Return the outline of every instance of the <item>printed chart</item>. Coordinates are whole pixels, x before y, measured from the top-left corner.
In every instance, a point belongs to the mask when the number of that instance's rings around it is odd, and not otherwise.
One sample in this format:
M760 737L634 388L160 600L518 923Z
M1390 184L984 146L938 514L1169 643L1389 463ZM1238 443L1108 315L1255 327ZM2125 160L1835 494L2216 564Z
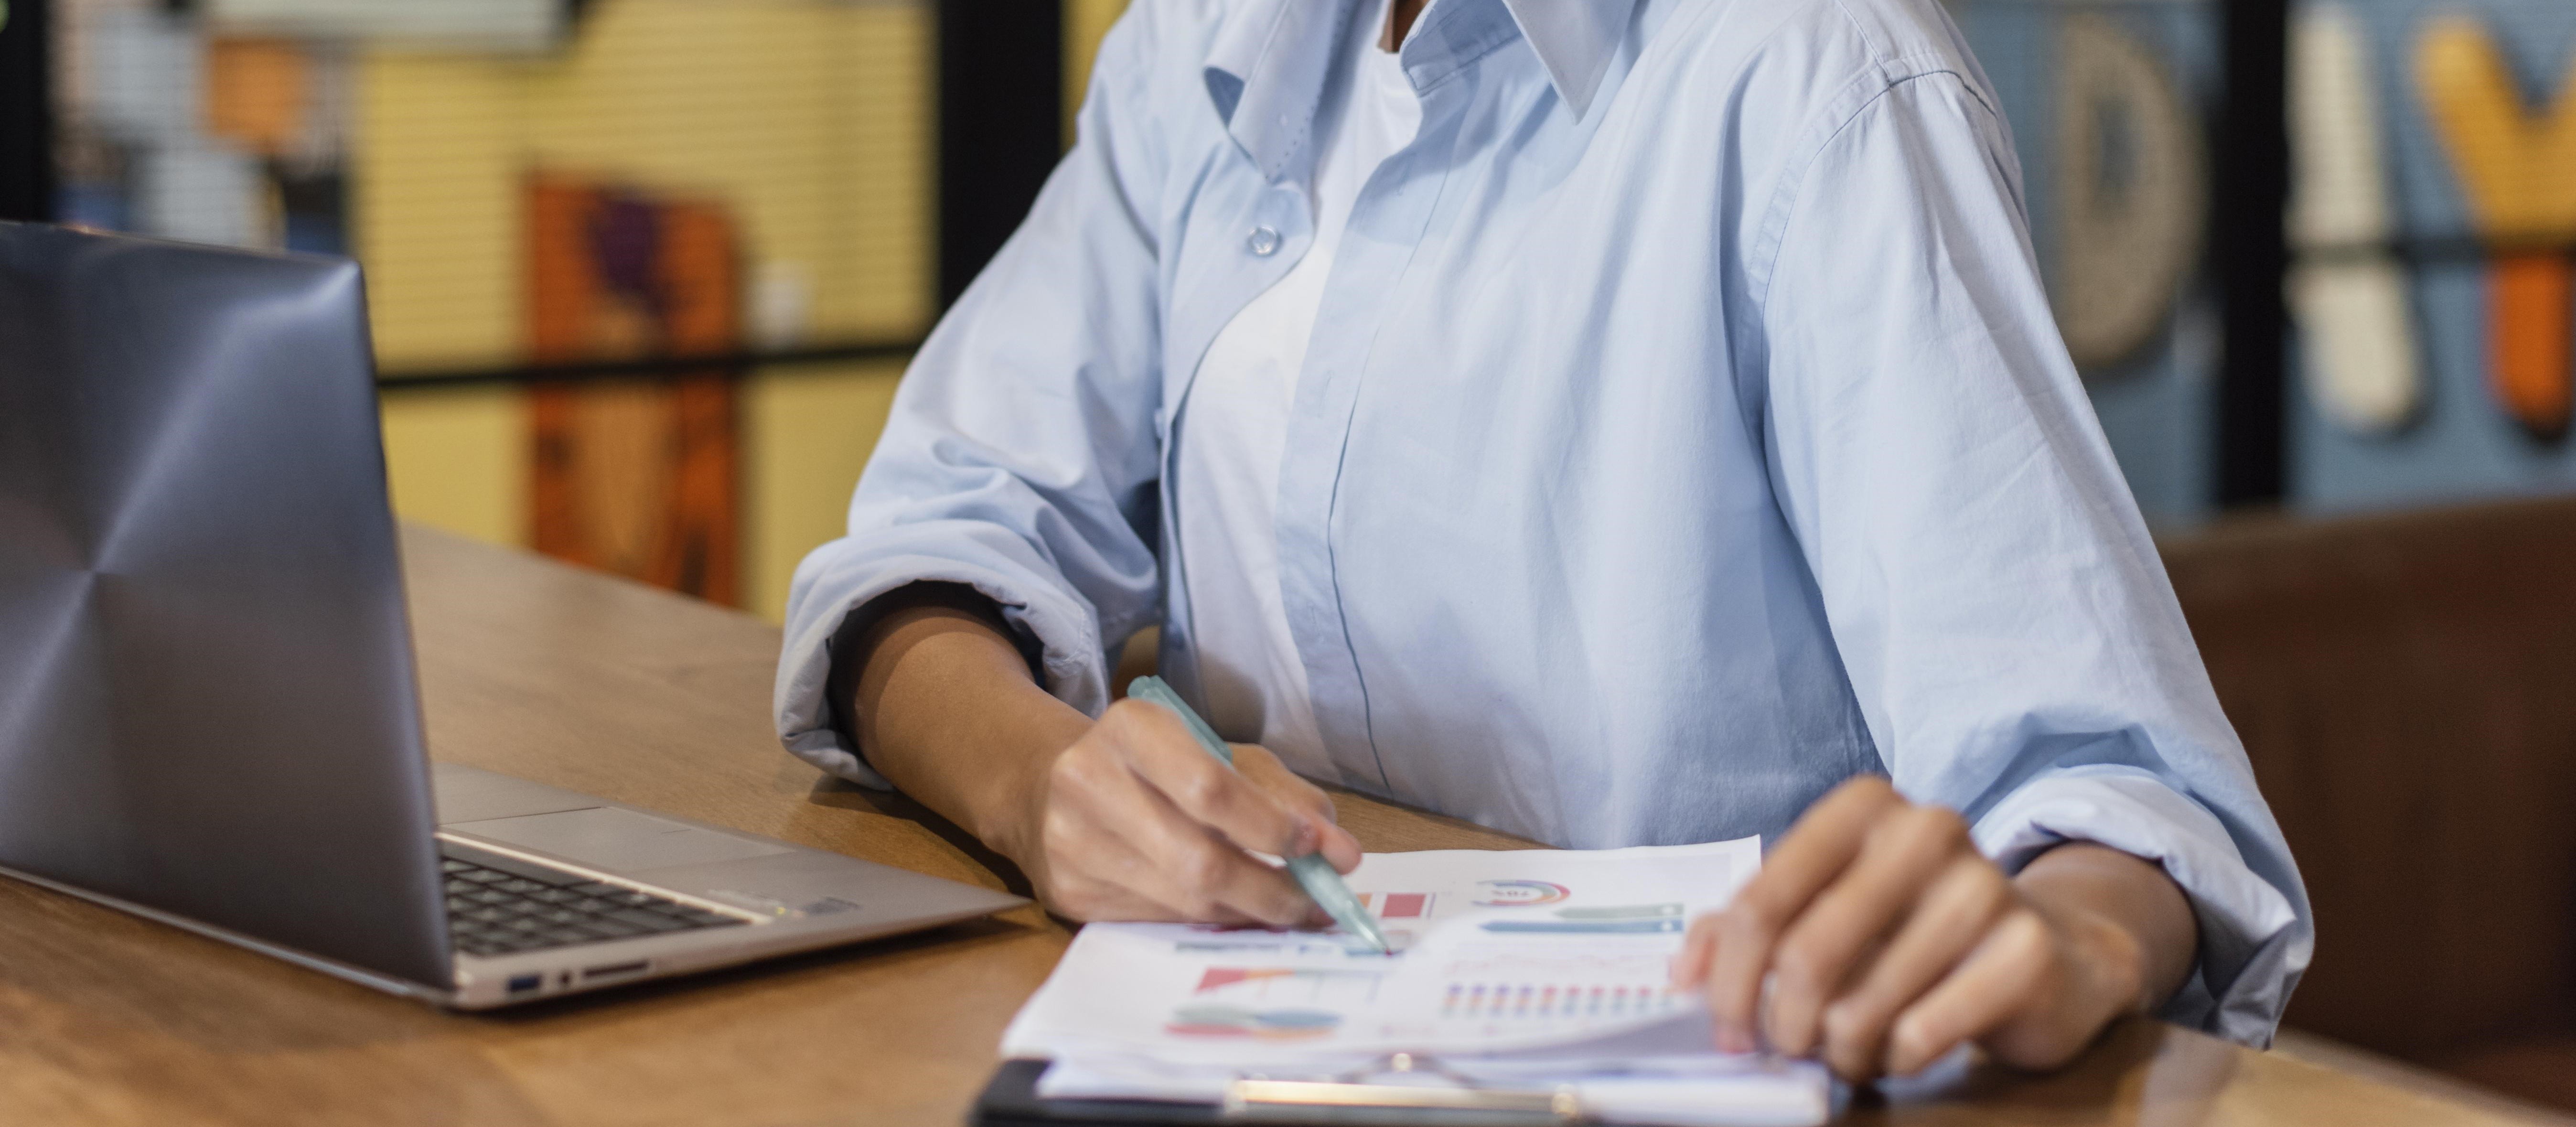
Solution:
M1669 952L1662 944L1606 946L1577 940L1542 946L1503 940L1475 940L1445 951L1433 969L1438 997L1437 1015L1450 1034L1505 1035L1542 1027L1580 1028L1598 1025L1622 1025L1679 1012L1692 1002L1689 993L1674 990L1669 984Z
M1165 1028L1169 1034L1184 1037L1248 1037L1278 1039L1302 1039L1327 1035L1342 1025L1346 1012L1375 1002L1382 975L1376 971L1291 967L1214 967L1204 968L1190 1002L1178 1008Z
M1391 956L1339 933L1167 924L1096 924L1083 928L1056 972L1004 1037L1006 1053L1061 1059L1125 1054L1178 1067L1209 1067L1404 1051L1458 1054L1514 1053L1623 1036L1691 1017L1696 997L1669 989L1669 963L1691 918L1717 908L1760 863L1757 840L1601 851L1461 851L1370 855L1347 879L1355 894L1400 942Z

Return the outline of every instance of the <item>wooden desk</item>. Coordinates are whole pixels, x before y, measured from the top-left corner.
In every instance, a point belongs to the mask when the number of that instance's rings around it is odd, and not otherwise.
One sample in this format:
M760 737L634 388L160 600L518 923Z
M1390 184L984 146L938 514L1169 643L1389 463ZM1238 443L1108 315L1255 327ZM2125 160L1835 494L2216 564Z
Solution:
M955 1125L987 1075L1003 1025L1059 957L1068 933L1034 908L942 932L480 1017L445 1013L21 884L0 879L0 1124L820 1124ZM405 543L433 755L988 887L1004 885L968 840L903 801L824 780L777 749L767 714L778 633L747 616L417 529ZM1891 1101L1865 1097L1854 1111L1862 1122L1999 1124L2360 1122L2468 1124L2510 1121L2494 1113L2142 1021L2120 1031L2076 1069L2037 1081L1981 1072L1956 1078L1939 1095ZM1346 796L1341 816L1370 850L1515 846L1515 838Z

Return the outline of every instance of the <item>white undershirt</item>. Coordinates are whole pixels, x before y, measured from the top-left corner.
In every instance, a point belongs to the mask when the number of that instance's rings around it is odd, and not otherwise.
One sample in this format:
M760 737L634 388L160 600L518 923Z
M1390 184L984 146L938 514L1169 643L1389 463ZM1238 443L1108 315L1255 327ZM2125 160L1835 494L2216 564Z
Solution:
M1385 3L1379 0L1376 20L1359 22L1350 41L1359 59L1340 111L1316 123L1319 148L1312 183L1316 233L1312 245L1286 275L1239 311L1211 342L1191 389L1179 433L1175 485L1177 526L1200 678L1212 725L1229 739L1258 741L1299 773L1329 777L1334 773L1317 732L1302 661L1288 626L1281 593L1274 509L1289 413L1323 293L1356 196L1379 163L1415 138L1421 106L1394 53L1380 49L1378 31L1386 26Z

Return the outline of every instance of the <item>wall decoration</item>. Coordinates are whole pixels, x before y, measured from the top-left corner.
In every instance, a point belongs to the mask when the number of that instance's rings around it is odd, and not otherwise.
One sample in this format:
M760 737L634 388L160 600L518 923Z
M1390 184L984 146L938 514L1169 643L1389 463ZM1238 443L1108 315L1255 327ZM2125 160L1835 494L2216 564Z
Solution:
M2192 111L2165 65L2141 39L2099 14L2079 13L2064 18L2057 29L2055 114L2056 207L2053 303L2061 331L2078 366L2096 372L2129 359L2162 336L2203 247L2206 216L2205 158Z
M2576 165L2571 165L2571 67L2576 65L2576 5L2562 0L2293 0L2291 139L2294 150L2290 299L2304 331L2291 334L2292 359L2302 376L2290 389L2289 495L2299 512L2334 513L2576 489L2576 443L2567 443L2574 357L2568 262L2576 249ZM2394 392L2410 360L2413 407L2392 426Z
M2339 424L2359 434L2386 434L2412 420L2425 397L2406 273L2392 251L2396 225L2391 203L2376 86L2370 81L2367 39L2350 10L2339 4L2319 3L2297 12L2292 23L2288 98L2293 149L2293 192L2287 226L2299 259L2289 279L2287 297L2311 357L2304 370L2310 396Z
M2484 26L2463 16L2434 19L2425 29L2417 50L2417 72L2428 108L2470 205L2480 236L2495 248L2490 267L2490 377L2499 401L2534 438L2557 439L2567 433L2576 352L2571 352L2571 263L2565 247L2576 240L2576 80L2565 83L2555 104L2538 114L2527 111L2512 71Z
M673 381L537 387L532 393L532 545L547 554L724 603L739 597L735 381L717 368ZM705 201L656 197L641 191L540 173L527 185L528 354L540 363L724 355L742 346L741 274L733 226L721 206Z

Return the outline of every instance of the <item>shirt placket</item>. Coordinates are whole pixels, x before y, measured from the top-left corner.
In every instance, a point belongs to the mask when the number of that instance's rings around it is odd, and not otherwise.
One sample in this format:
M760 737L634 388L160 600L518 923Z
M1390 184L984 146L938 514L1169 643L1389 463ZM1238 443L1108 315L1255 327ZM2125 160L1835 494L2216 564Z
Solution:
M1332 266L1291 407L1275 509L1281 595L1288 625L1304 667L1319 735L1346 785L1385 795L1393 788L1369 724L1366 684L1347 626L1334 560L1333 523L1335 497L1350 484L1347 447L1372 345L1430 221L1448 170L1427 154L1448 154L1463 114L1464 83L1446 83L1425 94L1417 136L1365 179ZM1408 62L1408 75L1422 87L1418 64Z
M1281 279L1313 245L1312 210L1306 185L1295 179L1268 181L1252 173L1228 181L1251 186L1238 203L1207 209L1225 218L1209 220L1184 243L1204 256L1185 268L1172 311L1166 370L1187 375L1168 389L1160 419L1161 469L1167 492L1160 516L1166 591L1165 639L1160 664L1164 676L1188 699L1205 703L1185 591L1188 564L1176 524L1180 507L1172 491L1189 486L1178 474L1178 445L1187 421L1188 399L1206 354L1219 332L1256 297Z

